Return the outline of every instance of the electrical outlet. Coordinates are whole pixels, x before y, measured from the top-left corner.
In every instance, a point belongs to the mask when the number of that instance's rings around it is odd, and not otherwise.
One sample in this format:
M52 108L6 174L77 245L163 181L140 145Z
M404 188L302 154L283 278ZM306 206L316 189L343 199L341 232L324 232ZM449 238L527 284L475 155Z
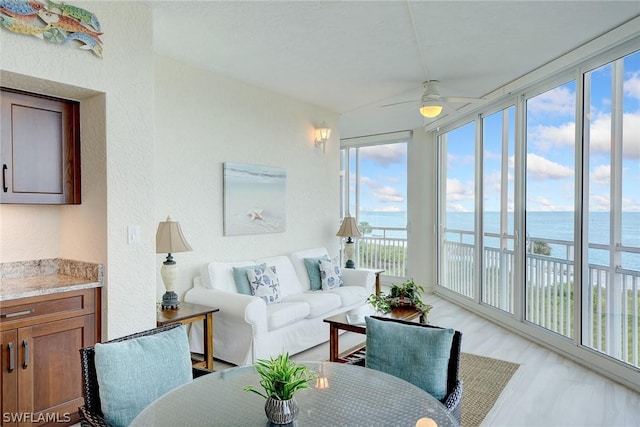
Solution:
M140 244L141 242L141 238L140 234L141 234L140 226L138 225L129 225L127 228L127 241L129 245L134 244Z

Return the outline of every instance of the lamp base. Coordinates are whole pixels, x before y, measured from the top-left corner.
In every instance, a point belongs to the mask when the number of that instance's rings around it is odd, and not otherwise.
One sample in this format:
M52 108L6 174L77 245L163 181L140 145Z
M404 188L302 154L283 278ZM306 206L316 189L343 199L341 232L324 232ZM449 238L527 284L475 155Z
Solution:
M163 296L161 305L161 309L173 309L177 310L179 307L179 302L178 297L176 293L172 291L167 291Z
M346 261L345 268L354 269L355 269L355 264L353 260L350 259Z

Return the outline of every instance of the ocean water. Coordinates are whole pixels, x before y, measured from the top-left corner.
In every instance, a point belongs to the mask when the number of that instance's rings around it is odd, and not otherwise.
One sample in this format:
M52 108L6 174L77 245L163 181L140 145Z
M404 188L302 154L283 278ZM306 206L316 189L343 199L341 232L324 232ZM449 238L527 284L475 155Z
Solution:
M554 241L574 242L574 212L528 212L526 218L527 238L532 241L548 239ZM405 228L407 223L406 212L361 212L359 218L360 222L367 222L372 226ZM640 248L640 212L623 212L622 217L621 242L623 246ZM609 212L591 212L589 218L589 244L609 244ZM451 229L469 231L473 231L475 217L473 213L452 212L447 215L447 228ZM574 254L573 248L561 243L549 243L552 258L573 259ZM603 265L609 265L610 254L608 250L589 248L589 263ZM621 262L623 268L640 271L640 253L623 252ZM495 212L485 213L484 224L486 233L499 233L499 214ZM388 231L386 237L406 238L406 231ZM513 215L509 214L507 222L508 226L508 234L513 236ZM489 246L498 247L498 239L486 238L484 243ZM473 234L463 234L461 242L473 243ZM460 241L460 233L449 233L448 239ZM372 235L380 235L379 231L373 230Z

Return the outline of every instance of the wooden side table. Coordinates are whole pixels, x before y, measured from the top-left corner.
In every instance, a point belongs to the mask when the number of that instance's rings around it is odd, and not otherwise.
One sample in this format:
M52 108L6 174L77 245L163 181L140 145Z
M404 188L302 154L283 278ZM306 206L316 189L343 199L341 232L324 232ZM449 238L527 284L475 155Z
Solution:
M187 324L202 320L204 323L204 361L198 361L193 363L194 366L203 367L209 370L214 370L213 355L213 313L218 312L220 308L216 308L184 302L180 302L178 309L166 309L157 311L157 326L162 326L175 323Z

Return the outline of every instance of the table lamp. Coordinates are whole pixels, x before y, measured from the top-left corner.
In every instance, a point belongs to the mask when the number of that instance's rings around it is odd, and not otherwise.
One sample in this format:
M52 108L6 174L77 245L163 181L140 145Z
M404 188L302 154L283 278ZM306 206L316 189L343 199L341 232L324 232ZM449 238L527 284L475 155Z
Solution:
M172 256L172 253L192 251L191 247L187 242L177 221L172 221L168 215L166 222L160 222L157 230L156 239L156 253L167 253L168 255L161 268L161 275L166 291L162 298L161 309L178 309L179 303L177 294L174 292L178 271L177 265Z
M344 218L340 228L337 233L336 236L348 238L345 244L344 250L346 261L345 268L355 268L355 264L353 260L355 257L355 243L352 239L352 237L362 237L362 234L359 229L355 218L349 215Z

